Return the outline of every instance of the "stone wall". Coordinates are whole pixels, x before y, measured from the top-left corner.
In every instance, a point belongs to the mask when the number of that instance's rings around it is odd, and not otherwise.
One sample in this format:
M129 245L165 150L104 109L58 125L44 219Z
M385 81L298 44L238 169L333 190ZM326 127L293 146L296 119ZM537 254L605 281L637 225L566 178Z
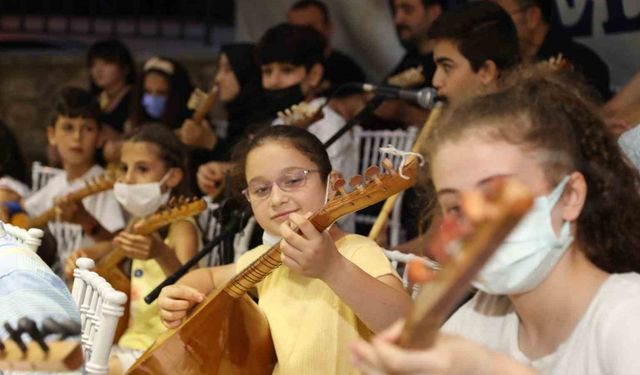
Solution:
M13 53L3 53L0 57L0 116L16 134L26 158L29 163L35 160L46 161L46 128L53 118L52 100L57 92L65 85L75 85L88 88L88 72L85 66L85 55L80 52L17 52ZM210 87L215 71L214 58L191 58L177 57L187 68L195 85L204 89Z

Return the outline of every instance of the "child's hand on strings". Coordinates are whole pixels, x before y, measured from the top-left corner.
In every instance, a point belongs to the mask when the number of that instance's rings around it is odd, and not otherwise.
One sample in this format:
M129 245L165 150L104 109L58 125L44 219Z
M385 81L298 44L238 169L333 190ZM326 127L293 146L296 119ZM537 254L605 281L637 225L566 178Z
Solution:
M196 289L185 285L175 284L163 288L158 298L157 302L160 317L164 325L169 328L173 328L177 327L193 306L204 301L205 295Z
M112 242L110 241L100 241L94 245L85 248L79 249L73 252L69 255L65 261L65 274L70 280L73 276L73 272L76 267L76 260L79 258L84 257L93 259L95 261L99 260L113 249Z
M327 231L319 232L307 218L311 216L310 212L304 216L292 212L289 216L289 221L281 224L281 233L283 240L281 244L282 256L282 260L285 265L294 271L308 277L323 279L329 278L330 274L338 269L340 264L344 259L337 249L332 238ZM292 228L298 227L301 234L295 232Z
M127 257L144 260L156 258L160 256L165 251L171 251L167 245L165 244L157 233L150 235L140 235L122 231L113 240L115 244L121 248Z
M82 224L94 221L92 215L88 213L81 202L74 202L65 197L57 197L54 201L56 220L63 222L68 222L82 225Z
M225 173L234 165L230 163L213 161L208 163L203 164L198 168L197 177L197 182L198 186L202 192L210 196L216 196L221 187L225 177Z
M181 141L186 145L196 148L200 148L210 150L214 148L218 142L218 138L215 132L209 123L205 120L198 124L188 118L182 125L180 129L176 130L176 134Z

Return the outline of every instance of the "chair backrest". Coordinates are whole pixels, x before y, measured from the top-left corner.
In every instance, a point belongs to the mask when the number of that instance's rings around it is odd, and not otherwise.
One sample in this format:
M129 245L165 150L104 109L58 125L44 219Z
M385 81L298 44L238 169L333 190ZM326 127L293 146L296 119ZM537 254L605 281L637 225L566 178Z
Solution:
M62 270L64 262L71 253L76 250L83 247L83 231L81 225L64 222L54 222L56 221L48 223L49 230L56 241L57 255L57 260L53 267L56 272L60 275L63 275Z
M124 304L128 301L125 293L116 290L103 278L91 270L95 267L95 262L88 258L79 258L76 262L77 267L74 271L74 279L72 289L72 296L80 312L82 329L81 340L85 362L85 373L93 375L102 374L107 374L109 357L118 322L125 312Z
M218 212L219 205L214 203L209 203L208 207L198 216L198 221L202 234L203 243L206 245L218 236L222 229L219 221ZM256 224L255 218L252 216L247 222L244 228L240 232L235 234L233 241L234 258L233 261L237 260L240 256L249 249L252 234ZM210 267L224 264L222 254L223 248L223 243L215 248L199 262L202 267Z
M34 161L32 165L32 184L31 188L34 192L40 189L45 186L48 181L53 177L65 171L63 169L55 168L42 165L39 161Z
M418 285L412 284L408 278L407 266L406 265L413 260L417 259L424 263L428 267L434 269L439 269L438 263L426 257L418 256L414 254L406 253L396 250L386 250L385 248L384 252L388 259L401 277L404 286L411 294L413 298L417 295Z
M6 233L16 241L26 246L33 251L36 252L41 244L44 233L41 229L36 228L32 228L28 230L12 225L8 223L0 222Z
M359 173L363 173L366 168L373 165L380 166L383 159L388 157L393 163L396 169L398 168L402 157L390 155L385 155L380 152L378 148L392 145L397 149L403 151L407 151L411 150L417 136L417 127L410 127L405 130L401 129L393 130L365 130L358 126L354 127L354 139L357 147L360 151ZM401 209L403 193L401 193L394 206L388 222L389 232L389 246L395 246L402 240L401 235L400 208ZM375 222L376 216L357 213L356 216L356 223L371 225Z

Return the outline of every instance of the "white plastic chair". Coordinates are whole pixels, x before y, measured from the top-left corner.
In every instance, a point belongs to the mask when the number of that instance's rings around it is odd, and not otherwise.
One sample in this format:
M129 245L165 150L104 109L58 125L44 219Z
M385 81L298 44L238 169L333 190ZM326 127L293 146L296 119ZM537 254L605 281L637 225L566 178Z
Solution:
M417 136L417 127L410 127L405 130L401 129L393 130L365 130L358 126L354 127L354 139L358 150L360 150L359 173L363 173L368 167L374 165L381 166L381 161L385 158L389 158L393 163L395 168L399 167L401 160L399 156L385 155L379 152L379 148L390 145L394 146L397 150L407 151L411 150ZM400 212L403 194L401 193L394 206L388 222L389 234L389 246L393 247L402 241L401 232ZM358 213L356 216L356 223L371 225L375 222L377 216L362 214Z
M41 244L44 233L41 229L36 228L32 228L28 230L12 225L8 223L1 222L4 229L7 234L16 241L26 246L33 251L36 252Z
M83 247L83 231L81 225L64 222L54 222L56 221L48 223L49 231L56 240L57 254L57 264L54 264L54 269L59 275L63 275L62 268L61 268L68 256L74 251Z
M118 322L125 312L124 304L128 301L125 293L116 290L103 278L91 270L95 267L95 262L88 258L78 258L76 262L77 267L74 271L74 279L72 289L72 296L80 312L82 332L81 341L85 363L85 374L100 375L108 373L108 361Z
M32 165L32 181L31 188L33 192L37 191L44 187L51 178L64 172L64 169L55 168L42 165L39 161L34 161Z
M428 267L435 270L439 269L438 263L426 257L418 256L414 254L406 253L396 250L385 250L383 251L391 263L401 277L404 286L407 291L411 293L412 297L416 296L419 289L419 285L410 283L406 265L414 259L418 259L424 263Z

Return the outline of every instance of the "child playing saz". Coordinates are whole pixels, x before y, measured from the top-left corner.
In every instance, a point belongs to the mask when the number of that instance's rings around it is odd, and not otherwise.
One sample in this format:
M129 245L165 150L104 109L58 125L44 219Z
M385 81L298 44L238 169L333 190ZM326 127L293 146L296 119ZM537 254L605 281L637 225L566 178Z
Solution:
M510 177L524 182L537 197L533 207L480 272L473 284L480 291L446 322L434 347L428 350L404 350L393 345L400 331L400 324L395 325L370 343L358 342L352 348L354 363L367 374L530 374L561 375L640 374L640 359L636 351L640 343L640 225L636 215L640 211L639 176L622 155L614 140L582 94L577 80L563 78L564 72L553 72L540 68L540 72L524 71L501 92L473 99L456 107L437 125L425 147L439 204L445 215L458 213L460 192L482 186L497 178Z
M177 284L163 289L158 302L162 319L168 327L176 327L193 306L203 300L205 294L223 286L225 282L268 250L271 245L281 240L283 264L256 286L260 305L268 320L278 359L274 374L354 374L358 372L349 365L346 349L349 341L357 337L367 337L387 325L406 311L410 301L393 269L380 248L372 241L364 237L345 233L336 226L324 232L318 232L307 218L306 214L319 210L325 203L326 183L331 167L327 154L319 140L306 130L290 126L273 126L260 131L250 142L244 157L238 164L237 179L246 187L244 191L257 221L265 231L264 244L244 254L236 264L197 270L186 275ZM300 228L300 235L291 229L292 224Z

